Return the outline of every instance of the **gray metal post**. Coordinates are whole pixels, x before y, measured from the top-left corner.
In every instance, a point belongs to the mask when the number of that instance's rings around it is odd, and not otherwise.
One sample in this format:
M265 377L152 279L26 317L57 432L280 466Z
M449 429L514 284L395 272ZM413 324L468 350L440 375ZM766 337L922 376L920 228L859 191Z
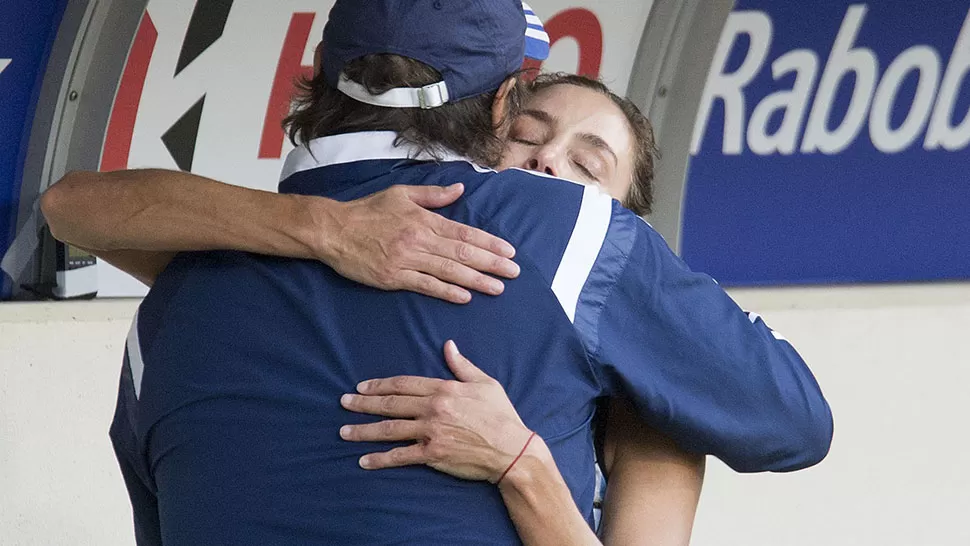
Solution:
M709 70L725 22L734 4L733 0L656 0L640 43L630 81L628 96L646 113L653 123L661 155L656 167L654 212L647 218L675 251L679 251L686 177L690 159L690 146L694 124Z
M116 93L129 51L148 0L71 0L68 4L48 62L33 123L25 162L17 227L19 231L40 228L27 223L37 220L36 201L43 191L69 171L75 169L94 170L98 168L106 129ZM33 259L20 282L49 282L53 280L53 272L47 263L52 253L44 252L45 259Z

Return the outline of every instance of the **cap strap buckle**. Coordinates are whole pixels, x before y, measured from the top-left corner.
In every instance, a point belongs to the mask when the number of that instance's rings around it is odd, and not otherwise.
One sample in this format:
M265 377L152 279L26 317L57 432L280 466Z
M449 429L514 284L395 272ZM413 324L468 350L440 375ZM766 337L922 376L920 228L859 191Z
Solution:
M442 106L448 102L448 91L445 82L441 81L415 89L418 99L418 103L421 109L430 109Z

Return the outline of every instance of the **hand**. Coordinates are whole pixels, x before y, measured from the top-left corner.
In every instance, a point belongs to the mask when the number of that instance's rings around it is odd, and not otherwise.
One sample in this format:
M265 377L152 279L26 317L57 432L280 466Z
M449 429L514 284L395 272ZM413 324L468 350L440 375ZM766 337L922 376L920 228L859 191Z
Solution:
M443 207L456 201L465 190L462 184L447 187L427 186L396 186L359 200L336 204L330 211L329 221L336 225L316 232L320 259L346 278L385 290L408 290L456 303L467 303L472 298L469 289L492 295L502 294L505 284L485 273L508 278L516 278L521 270L511 259L516 252L510 244L483 231L447 219L428 210Z
M365 381L358 385L358 394L343 395L341 405L350 411L392 418L381 422L361 425L348 425L341 428L340 435L344 440L360 442L416 441L413 445L366 455L360 459L360 465L368 470L422 464L463 479L496 482L523 448L531 433L522 422L501 385L460 354L454 342L448 341L445 346L446 362L459 381L409 376L403 376Z

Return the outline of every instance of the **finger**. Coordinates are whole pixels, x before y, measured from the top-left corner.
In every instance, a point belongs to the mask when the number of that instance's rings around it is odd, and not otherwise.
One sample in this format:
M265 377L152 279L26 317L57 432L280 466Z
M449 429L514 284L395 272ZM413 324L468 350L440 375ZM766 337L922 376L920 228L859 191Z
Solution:
M445 282L428 274L412 270L404 270L399 273L396 288L403 290L417 293L457 304L464 304L471 301L471 293L463 288Z
M369 470L373 470L385 468L392 468L411 465L425 464L428 459L421 444L415 444L410 446L396 448L385 452L368 454L360 458L359 463L362 468Z
M406 420L387 420L381 422L358 425L344 425L339 431L342 439L354 442L391 442L423 439L423 426L416 421Z
M395 377L375 379L361 382L356 386L359 393L370 396L404 395L418 397L435 395L447 380L416 376L395 376Z
M346 394L341 397L341 404L345 409L358 413L396 418L414 418L422 416L428 413L427 408L432 400L428 397L400 396L368 396L352 394Z
M492 252L481 248L471 243L443 236L438 236L433 239L426 249L433 255L460 263L480 272L489 273L511 279L519 277L520 267L512 260L499 256Z
M467 289L475 290L485 294L496 296L504 292L505 284L501 281L483 274L455 260L433 254L417 254L408 265L417 272L429 275L444 283Z
M515 249L511 244L500 238L481 230L442 217L435 229L438 234L444 237L467 243L479 248L490 252L500 257L512 259L515 255Z
M454 202L463 194L464 190L463 184L458 183L446 187L434 186L405 186L405 195L413 202L425 208L432 209L444 207Z
M491 377L476 366L463 355L459 351L454 341L450 340L446 342L444 350L446 362L454 375L458 380L466 382L473 382L494 381Z

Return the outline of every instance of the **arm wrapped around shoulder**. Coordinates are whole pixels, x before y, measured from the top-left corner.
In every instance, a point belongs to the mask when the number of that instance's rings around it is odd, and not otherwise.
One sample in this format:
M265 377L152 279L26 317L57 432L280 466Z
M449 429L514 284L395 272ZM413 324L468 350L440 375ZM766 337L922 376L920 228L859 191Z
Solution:
M595 357L601 367L605 387L628 396L649 425L673 438L680 447L691 453L714 455L739 472L792 471L816 465L828 454L833 432L832 413L811 371L791 344L767 326L758 315L744 312L709 276L692 272L647 224L641 222L627 263L598 318Z

